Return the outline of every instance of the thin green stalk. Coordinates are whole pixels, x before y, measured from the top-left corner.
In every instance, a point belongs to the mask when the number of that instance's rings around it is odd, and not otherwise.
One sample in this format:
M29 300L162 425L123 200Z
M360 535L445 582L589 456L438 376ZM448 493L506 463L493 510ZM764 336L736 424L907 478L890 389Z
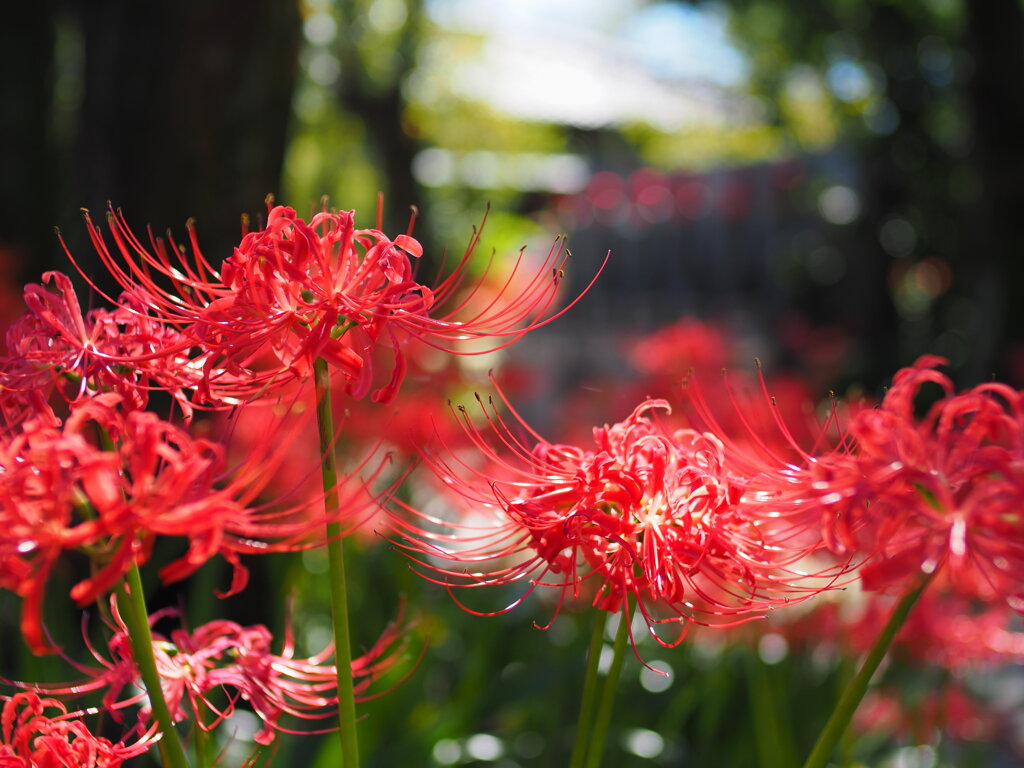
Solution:
M624 660L632 614L628 601L620 619L613 648L613 658L602 690L600 705L595 721L587 756L586 768L600 768L607 734L610 723L618 681Z
M209 754L210 742L209 735L203 728L201 714L194 710L194 716L196 719L193 729L194 746L196 761L200 768L207 768L210 764L209 759Z
M330 581L332 614L337 672L338 713L342 759L341 764L344 768L359 768L359 759L354 694L351 667L352 662L348 604L341 525L335 520L326 525ZM338 477L335 449L334 427L330 394L330 378L327 362L318 357L314 362L314 378L317 405L316 410L318 423L325 505L328 515L336 511L339 503L337 487Z
M932 578L931 573L920 580L919 585L901 599L894 610L889 620L870 650L857 674L846 688L806 762L803 768L824 768L851 721L856 710L867 691L872 677L888 651L896 634L903 625L916 602Z
M188 762L181 738L174 726L173 719L163 694L160 677L153 651L153 640L141 577L137 564L133 560L126 573L117 601L120 613L126 624L133 654L148 695L152 712L161 734L158 744L164 766L175 768L188 768ZM99 432L99 441L103 450L113 452L117 450L114 442L102 428ZM82 498L79 508L87 519L95 518L95 513L87 498Z
M840 739L836 751L836 757L839 768L855 768L854 753L855 739L853 734L848 729ZM836 695L838 698L850 683L856 672L856 660L844 655L840 661L836 684Z
M594 708L597 699L596 692L599 662L603 645L603 637L606 620L604 611L596 611L588 654L588 659L582 691L580 709L575 741L569 768L584 768Z
M747 656L748 665L747 676L749 694L753 711L759 714L754 719L755 746L757 750L758 764L763 768L797 765L799 757L791 738L792 730L791 723L784 723L788 711L783 702L787 692L786 685L779 685L779 677L760 656L755 648Z
M126 575L124 584L118 599L121 614L126 623L134 657L147 692L152 710L162 736L158 742L164 765L173 768L188 768L188 763L182 741L174 726L170 711L163 694L154 654L148 611L145 601L140 573L136 564L132 563Z

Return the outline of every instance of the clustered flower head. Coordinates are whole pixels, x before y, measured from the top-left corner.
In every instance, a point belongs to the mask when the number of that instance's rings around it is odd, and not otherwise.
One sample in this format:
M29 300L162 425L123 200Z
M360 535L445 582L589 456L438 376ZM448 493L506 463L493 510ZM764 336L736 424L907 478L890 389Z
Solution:
M677 381L693 370L708 371L718 370L729 364L730 337L725 329L693 318L684 318L630 345L629 356L632 365L640 372L648 376L672 378Z
M423 248L410 232L394 237L356 226L354 212L321 211L306 222L291 207L269 205L265 225L249 232L219 265L205 259L189 224L189 248L150 236L147 248L112 209L106 235L85 215L92 243L122 291L110 308L83 312L69 277L52 271L24 291L28 313L8 331L6 356L0 359L0 586L22 598L21 635L37 654L55 649L43 625L43 600L61 559L86 560L91 570L71 587L70 597L82 607L116 591L105 654L87 644L98 666L78 666L89 678L70 685L29 685L5 703L0 718L0 766L116 766L175 729L151 711L144 689L166 702L172 720L210 731L246 701L264 725L254 740L269 745L290 717L316 721L340 710L338 672L353 674L357 694L394 665L405 629L394 623L362 658L329 664L334 649L297 659L290 629L278 654L268 629L216 619L191 631L179 611L130 608L143 629L174 617L181 626L143 643L120 622L121 599L142 599L125 581L150 560L158 539L179 538L179 551L158 573L164 584L187 578L217 555L232 565L231 594L247 584L242 556L316 547L351 532L385 494L373 490L385 463L366 458L349 474L311 497L299 488L305 478L278 471L292 444L310 430L284 403L303 403L315 364L320 398L324 362L336 373L346 398L393 403L409 367L408 344L457 355L495 351L563 314L580 296L554 311L568 253L559 238L538 268L526 269L523 253L507 277L468 283L478 231L449 276L432 286L416 276ZM680 420L667 399L644 398L622 422L601 426L573 444L549 442L528 427L505 399L452 410L457 432L420 456L446 492L420 504L395 499L389 520L394 538L425 578L456 590L512 586L517 595L505 609L470 611L486 616L509 610L537 589L557 595L556 614L568 600L628 617L635 606L660 644L678 644L690 624L733 625L844 584L858 567L867 588L903 587L911 576L942 570L964 598L986 602L995 594L1024 611L1024 393L994 382L956 394L937 357L924 357L899 373L878 408L857 410L839 430L836 407L823 424L790 431L760 377L763 399L756 407L722 387L730 412L722 421L695 382L685 387L688 419ZM259 406L259 436L238 460L192 421L196 409L228 411ZM91 736L80 716L53 697L102 691L104 709L121 722L124 708L138 707L135 744ZM721 355L721 337L686 322L640 349L662 370L685 340L689 357L708 362ZM146 410L153 392L167 393L183 416L184 426ZM985 639L1020 644L999 634L999 616L985 611ZM428 406L397 422L421 431ZM318 456L333 459L332 438L322 429ZM267 499L275 478L296 488ZM672 640L658 636L665 623L680 630ZM379 444L385 431L365 415ZM276 421L281 408L294 418Z
M815 594L835 583L843 568L835 562L808 572L809 557L822 547L814 529L818 514L803 494L803 475L787 464L724 443L715 434L670 426L671 407L665 400L649 400L638 405L626 421L594 429L592 447L553 444L539 438L531 448L520 441L494 410L484 410L496 447L474 425L466 409L459 408L465 432L488 460L483 468L473 468L457 453L429 458L436 475L476 511L490 516L479 524L450 523L407 506L394 525L410 537L402 545L444 585L472 587L528 580L527 594L538 586L554 587L575 598L590 584L592 601L600 610L619 611L632 596L650 627L663 622L730 623Z
M1024 604L1024 393L993 381L956 394L949 377L935 369L946 361L927 355L898 373L878 408L858 411L845 427L852 450L816 463L812 490L822 503L823 533L832 550L871 555L861 577L868 588L883 588L903 583L915 574L950 568L963 585L976 585L975 596L1000 595L1019 611ZM929 406L923 398L936 398Z
M195 401L215 406L236 404L270 396L293 379L308 377L314 358L324 358L343 378L345 392L358 399L369 393L375 402L391 402L407 370L403 346L414 340L457 354L480 354L504 347L528 331L552 321L575 303L550 313L569 254L557 240L541 265L522 280L522 257L494 294L485 293L482 280L468 289L465 284L478 232L451 274L433 288L417 280L414 261L422 255L422 245L408 233L390 239L377 229L356 229L354 212L320 212L307 222L288 206L271 206L263 229L247 233L218 270L202 256L190 225L191 259L173 242L152 239L152 254L133 234L120 214L112 212L106 217L119 259L109 248L100 229L85 215L95 249L128 296L137 297L146 310L186 339L166 348L171 357L191 349L189 364L177 367L176 393L193 389ZM375 350L389 349L393 358L390 380L373 389ZM481 339L483 344L467 350L460 344Z
M23 597L22 633L35 652L47 650L40 613L50 571L63 552L77 551L88 556L96 565L93 573L72 588L70 597L83 606L110 591L124 576L130 566L145 564L157 537L181 537L188 541L187 551L161 569L162 580L171 582L186 578L214 556L221 555L234 567L231 593L243 588L247 573L238 556L318 546L327 520L357 517L374 498L362 492L362 483L346 476L340 484L345 504L327 515L322 496L291 505L286 503L260 504L258 498L302 426L302 421L275 442L262 442L232 473L226 470L223 445L191 436L187 431L146 411L123 410L121 396L111 391L79 402L62 425L52 426L47 418L28 419L10 439L0 442L0 585Z
M329 663L334 651L332 644L310 657L297 658L290 624L279 654L272 651L273 634L263 625L243 626L227 620L215 620L189 631L184 628L173 629L167 636L153 632L153 649L165 701L175 722L192 722L208 732L235 713L239 701L245 701L264 725L252 738L258 744L269 745L279 732L294 732L281 720L287 716L306 721L324 721L337 713L337 667ZM153 734L157 725L144 693L137 693L140 674L126 626L119 619L115 607L116 630L108 640L106 656L91 650L98 667L75 665L89 677L73 683L28 686L51 695L80 695L91 692L103 692L103 708L121 722L124 708L139 704L137 731ZM351 669L356 694L363 694L402 658L408 628L397 620L387 627L375 644L360 657L353 659ZM149 617L151 626L168 619L184 621L178 611L164 609Z
M540 265L528 269L522 252L509 274L493 282L489 266L480 280L469 280L478 230L452 273L433 287L419 281L415 269L423 249L409 232L391 239L377 229L357 229L353 212L320 212L306 222L290 207L269 205L265 226L244 233L240 243L218 266L204 259L190 223L188 248L150 236L150 249L137 240L119 212L109 211L107 235L84 214L91 241L122 291L117 298L100 293L114 307L83 312L70 278L53 271L25 289L26 314L7 333L6 356L0 359L0 586L22 597L21 635L35 653L58 650L43 624L43 600L62 561L88 566L88 574L77 574L69 595L80 607L110 597L114 619L106 657L93 652L99 664L85 681L69 686L35 686L35 690L61 696L104 690L104 708L118 717L123 708L138 705L143 742L169 735L170 725L151 713L142 690L167 700L171 719L211 729L245 699L265 724L255 740L269 744L285 715L316 720L338 710L339 669L327 663L334 648L307 659L296 658L290 633L276 655L267 628L216 620L190 632L183 627L152 642L156 673L134 655L149 656L149 644L130 634L117 617L125 599L139 618L138 567L148 564L158 539L177 538L184 544L158 574L165 584L186 578L216 555L232 565L231 594L245 587L247 571L240 557L321 546L353 531L379 504L378 480L386 462L370 454L342 479L324 469L322 490L309 495L300 476L281 492L279 470L292 445L309 435L313 411L305 408L312 370L318 359L334 369L346 397L392 402L407 372L406 346L411 343L458 355L497 350L566 311L553 309L569 254L559 238ZM138 749L91 738L73 712L35 694L18 694L4 710L0 765L115 765ZM260 405L288 413L239 457L211 437L214 420L193 420L197 408L226 413ZM404 629L393 625L367 654L351 663L357 694L391 666ZM168 394L183 417L184 426L147 410L152 392ZM322 464L337 448L322 430L318 454ZM42 710L54 707L61 711L47 720Z
M139 411L146 407L150 391L161 388L178 396L178 403L190 414L188 402L174 383L181 378L180 370L187 370L186 343L175 328L151 316L143 302L127 293L114 309L94 309L84 315L70 278L60 272L46 272L40 285L30 284L23 291L28 312L7 330L7 355L0 359L0 415L4 429L11 430L28 418L44 418L53 423L58 422L50 403L50 395L56 391L68 405L101 393L118 392L126 406Z
M127 759L146 752L152 740L150 736L141 737L131 744L113 743L105 738L93 735L77 713L69 713L62 702L53 698L43 698L33 692L22 692L15 694L4 703L0 717L0 765L4 768L117 768Z

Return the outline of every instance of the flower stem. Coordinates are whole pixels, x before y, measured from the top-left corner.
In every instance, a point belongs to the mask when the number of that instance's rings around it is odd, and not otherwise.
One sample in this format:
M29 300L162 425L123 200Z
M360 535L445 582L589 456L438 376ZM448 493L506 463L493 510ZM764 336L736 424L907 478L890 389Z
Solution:
M756 649L747 655L746 675L751 706L759 714L754 719L753 727L758 765L764 768L773 768L777 766L795 766L799 760L797 750L790 737L793 732L792 723L787 721L788 709L783 705L787 690L771 667L760 656Z
M358 768L359 760L354 694L351 667L352 663L348 604L341 525L335 518L326 525L326 544L329 566L332 615L337 673L338 712L342 758L341 765L345 768ZM314 360L314 375L323 485L325 493L325 509L329 517L336 511L339 503L337 486L338 476L335 452L335 437L330 392L330 378L327 363L321 357Z
M932 578L932 573L921 578L920 583L900 600L887 623L873 645L856 675L847 686L806 762L803 768L824 768L847 728L867 690L871 679L890 647L895 636L903 625L916 602Z
M569 768L584 768L596 695L598 666L603 645L603 637L606 618L603 611L597 611L595 616L581 698L580 710L575 741Z
M147 692L152 710L162 736L158 743L164 765L173 768L188 768L188 763L183 745L162 692L161 681L155 659L148 612L145 601L140 573L136 564L132 563L127 573L118 602L121 614L126 623L134 657Z
M193 727L194 746L196 762L200 768L208 768L209 764L208 758L209 740L209 736L203 728L200 720L200 716L196 714L197 721Z
M617 685L624 660L632 613L627 599L619 624L613 648L613 657L601 694L600 706L595 720L587 756L586 768L600 768L607 734L610 723Z

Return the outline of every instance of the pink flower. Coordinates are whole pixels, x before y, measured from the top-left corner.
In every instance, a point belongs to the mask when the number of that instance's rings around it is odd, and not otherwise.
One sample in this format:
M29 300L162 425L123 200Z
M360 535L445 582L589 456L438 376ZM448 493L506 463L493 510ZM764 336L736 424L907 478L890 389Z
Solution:
M150 737L141 738L133 744L113 743L105 738L94 736L75 714L68 714L66 707L59 701L52 698L40 698L35 692L16 693L5 703L0 718L0 765L5 768L117 768L126 759L146 752L151 741Z
M528 449L500 419L495 409L483 409L494 441L477 430L465 409L460 408L463 429L487 461L481 467L463 453L426 456L435 473L481 522L447 522L408 506L395 520L396 529L410 538L402 545L440 584L470 587L528 581L527 595L537 586L555 587L565 600L592 584L594 605L617 612L632 595L649 626L664 622L728 623L812 596L831 585L843 569L827 566L812 575L801 570L804 558L822 547L815 530L819 512L804 498L802 477L789 465L729 446L712 433L668 426L665 420L672 412L666 400L641 402L626 421L594 429L592 447L550 444L531 432L537 442Z
M293 378L306 376L315 358L324 357L342 376L347 393L359 399L371 391L374 380L373 351L380 346L393 356L391 379L371 392L374 401L389 402L403 379L406 364L402 347L412 339L458 354L478 354L503 347L528 331L546 323L568 310L549 313L568 256L558 241L540 267L523 285L514 288L519 262L498 292L481 303L475 300L479 287L463 290L477 233L451 276L432 288L416 281L413 261L423 253L420 244L406 233L392 240L376 229L356 229L353 212L318 213L307 223L286 206L270 207L265 229L248 233L218 271L202 257L190 226L193 259L187 259L172 241L170 250L162 241L154 241L152 254L135 238L119 214L110 213L107 221L121 259L111 254L98 228L85 216L93 243L109 270L129 294L145 298L149 311L190 338L200 350L194 362L204 373L196 394L200 401L227 405L262 397ZM485 339L484 346L468 352L459 348L461 341Z

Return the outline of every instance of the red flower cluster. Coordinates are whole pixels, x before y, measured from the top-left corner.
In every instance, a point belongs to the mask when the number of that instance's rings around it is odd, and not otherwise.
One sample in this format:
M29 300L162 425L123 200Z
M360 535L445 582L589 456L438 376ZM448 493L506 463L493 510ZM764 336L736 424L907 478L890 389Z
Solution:
M307 223L289 206L270 207L265 228L246 234L219 271L205 260L189 227L193 257L190 261L176 245L154 240L152 254L133 235L120 215L111 212L107 218L121 261L112 254L98 228L85 216L92 240L105 265L130 296L137 297L146 310L187 337L197 352L177 383L179 389L195 388L198 401L216 405L235 404L262 397L297 377L305 377L317 356L327 360L343 377L347 393L359 399L371 391L374 349L389 348L394 358L390 380L372 392L372 400L388 403L395 395L405 373L404 343L412 339L458 354L479 354L504 347L527 332L563 314L575 301L554 314L549 313L568 255L559 240L525 284L517 283L518 262L501 288L481 302L477 297L483 283L464 291L468 267L479 235L475 235L453 273L433 289L417 281L412 260L421 256L422 246L407 233L392 240L376 229L355 229L354 212L318 213ZM459 343L476 339L488 340L482 348L458 349ZM183 347L173 344L167 351L177 356ZM191 372L202 370L197 382Z
M78 298L68 277L58 271L43 274L43 285L28 285L23 293L28 312L7 330L7 357L0 360L0 414L7 429L12 429L28 418L46 416L51 423L57 423L48 401L55 388L66 402L73 404L84 398L106 392L119 392L125 405L137 410L146 407L150 390L160 388L177 394L189 368L185 351L190 346L174 328L153 318L145 305L126 294L116 309L95 309L83 316ZM178 402L188 411L188 402L179 395Z
M333 654L333 645L308 658L297 658L290 627L280 653L271 652L272 633L262 625L244 627L231 621L215 620L190 631L183 629L173 630L168 637L153 633L153 648L164 698L175 722L190 721L205 730L211 730L234 713L239 700L247 701L264 726L253 738L258 744L271 744L277 732L289 732L280 722L287 715L306 720L323 720L337 714L337 668L327 662ZM122 624L108 642L109 659L92 650L99 668L82 668L89 678L71 684L38 684L30 687L52 694L74 695L103 690L103 709L116 715L124 708L140 704L138 729L150 732L157 728L144 693L124 691L138 683L140 676L126 628ZM367 652L351 662L356 694L365 693L378 678L400 661L405 627L394 621ZM179 617L175 611L165 610L150 616L151 625L166 617Z
M902 742L921 745L931 744L939 733L945 739L972 742L991 743L1001 729L1010 724L1002 713L993 712L991 706L976 699L955 680L947 680L916 697L905 688L883 687L869 692L855 716L853 726L861 734L868 734L877 739L880 733L888 732L896 736Z
M50 698L40 698L35 692L17 693L5 703L0 718L0 765L4 768L119 768L125 759L141 754L148 749L152 737L144 737L129 745L120 742L115 744L104 738L93 735L78 716L68 713L66 708L60 701Z
M52 272L24 291L28 313L8 332L7 355L0 364L0 586L22 597L22 637L35 653L54 650L43 626L43 600L58 562L69 555L87 560L90 574L73 585L69 596L81 606L99 599L127 580L138 585L136 567L148 562L158 537L178 537L186 543L159 574L164 583L186 578L217 554L233 565L232 593L244 587L247 575L239 556L319 546L329 537L345 535L379 506L374 485L385 462L371 467L373 453L341 481L327 465L318 492L307 492L306 482L335 450L330 433L337 425L321 424L321 441L300 473L279 472L294 440L309 433L313 415L302 390L318 360L332 365L347 396L386 404L394 399L407 372L406 344L421 341L428 351L472 355L497 350L569 309L553 310L568 255L560 238L537 269L524 269L524 255L503 279L468 280L478 231L451 275L432 288L417 281L415 271L422 247L409 233L390 239L377 229L356 229L353 212L318 213L307 223L289 207L269 207L266 226L248 233L218 268L204 259L189 226L190 250L151 237L149 250L133 235L118 212L107 216L113 251L86 214L92 244L123 291L110 308L83 312L69 278ZM320 719L340 708L347 723L352 696L344 691L338 707L338 670L325 663L333 651L297 660L289 637L281 654L272 654L267 629L217 621L191 632L181 629L153 643L161 683L158 689L148 658L148 644L131 646L125 628L115 625L107 659L80 685L37 687L57 695L102 690L107 711L142 703L145 695L125 690L141 683L157 701L161 690L175 720L194 718L199 728L210 729L231 713L238 699L247 700L266 726L256 741L270 743L283 715ZM209 438L214 421L193 424L194 434L145 410L152 391L167 392L190 423L195 407L237 412L239 405L272 405L275 418L229 470L229 449ZM49 766L42 744L64 736L63 750L84 765L115 765L127 752L72 728L51 727L46 736L26 736L28 725L52 701L35 699L23 716L4 710L4 736L22 757ZM373 650L352 665L359 692L392 663L387 653L400 634L391 627ZM167 722L150 722L146 704L140 713L147 738L175 738ZM278 503L264 501L274 481L286 483ZM131 654L145 648L144 681ZM0 765L14 764L0 751Z
M188 551L160 571L166 582L184 579L215 555L222 555L235 569L231 592L244 586L246 574L238 555L297 549L320 544L326 520L321 496L295 505L262 506L255 503L304 423L298 422L275 442L262 441L234 472L226 473L222 445L195 437L149 412L120 410L120 396L110 393L79 402L61 428L39 418L25 422L17 434L0 443L0 587L12 590L24 599L22 633L35 652L45 652L40 608L51 568L63 551L75 550L86 553L98 566L96 572L73 587L70 595L82 606L98 598L123 578L130 565L146 563L156 536L176 536L188 538ZM363 485L345 479L342 484L344 515L358 515L374 497L363 492ZM112 442L109 448L96 444L100 439Z
M630 345L629 356L632 365L640 372L648 376L678 380L686 376L692 370L713 372L729 365L733 342L724 327L692 318L684 318L649 335Z
M971 584L980 582L1021 611L1024 599L1024 394L998 382L983 384L955 395L949 378L935 368L946 361L929 355L897 373L879 408L860 411L851 418L846 430L852 450L815 463L813 491L822 503L824 534L831 548L840 552L857 552L872 556L862 575L866 588L883 588L915 574L944 567L965 575L959 580ZM937 398L919 419L915 409L927 384L937 385Z
M1024 636L1016 616L1001 603L978 598L988 593L987 585L965 584L960 576L956 581L950 578L951 570L936 575L921 596L893 640L893 651L901 657L922 665L933 665L961 676L968 669L995 670L1002 666L1024 662ZM832 599L818 602L807 610L778 615L769 625L753 628L785 635L791 647L809 654L827 647L846 657L860 657L867 653L891 617L897 598L877 591L850 590Z
M541 439L530 449L523 445L493 411L484 411L501 448L495 449L474 426L466 409L460 409L463 428L490 463L469 473L469 463L459 455L430 457L436 475L477 511L490 516L484 524L447 523L406 506L411 518L397 518L395 527L412 537L403 546L421 563L439 575L429 577L450 586L477 586L529 579L531 586L551 586L575 597L585 582L596 582L593 603L603 610L618 611L628 596L634 596L649 626L669 622L725 623L815 595L833 583L843 568L825 566L812 574L805 571L807 557L821 547L815 530L818 512L806 502L802 475L789 465L769 461L752 452L736 453L713 434L669 427L663 419L671 413L667 401L651 400L641 403L625 422L594 429L594 447L555 445ZM443 563L472 564L472 573ZM481 570L479 563L491 563L491 570Z

